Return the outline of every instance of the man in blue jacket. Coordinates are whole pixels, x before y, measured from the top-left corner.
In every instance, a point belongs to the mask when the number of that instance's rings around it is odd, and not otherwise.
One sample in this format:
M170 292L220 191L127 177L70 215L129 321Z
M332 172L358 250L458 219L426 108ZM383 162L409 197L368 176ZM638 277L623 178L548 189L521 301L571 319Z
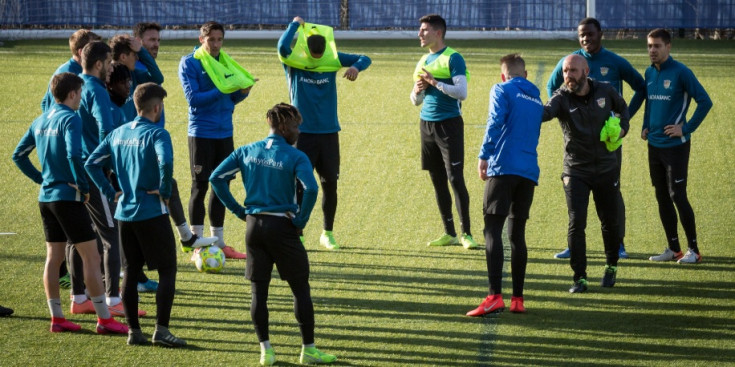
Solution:
M350 54L339 52L335 55L339 63L330 71L311 70L287 64L289 57L292 53L291 43L297 31L308 32L303 28L304 20L297 16L293 20L279 40L278 46L279 56L287 60L283 65L288 83L291 102L300 112L303 118L300 136L297 143L297 148L306 153L319 176L322 188L322 208L324 216L324 223L320 244L328 249L335 250L340 248L332 233L337 209L337 184L340 166L339 132L341 128L339 124L337 110L337 88L336 69L347 67L343 77L350 81L355 81L361 71L365 70L371 63L371 59L364 55ZM334 60L326 60L325 50L331 40L326 40L323 35L315 34L307 38L309 53L318 66Z
M120 239L127 261L123 283L123 304L127 321L130 328L127 344L132 345L148 344L142 333L138 317L138 275L145 263L149 269L158 269L160 283L156 295L157 313L153 344L169 347L180 347L186 345L185 341L172 335L168 329L175 291L176 265L176 246L167 211L167 202L170 197L173 168L173 150L170 137L167 131L155 125L161 114L166 90L154 83L146 83L139 86L134 93L134 102L139 114L136 119L116 129L104 139L87 160L85 168L94 183L105 196L118 203L114 216L119 222ZM116 191L107 178L104 171L104 167L111 167L117 174L120 191Z
M645 84L642 76L626 59L602 47L601 41L603 33L598 19L588 17L580 21L578 25L578 36L581 49L572 53L580 55L586 59L590 69L589 77L597 81L609 84L615 88L619 94L623 95L623 82L627 83L634 92L629 108L631 118L641 106L641 99L645 94ZM624 243L625 229L625 208L622 193L617 198L619 228L621 243L619 254L620 258L628 258ZM563 57L552 72L547 84L547 91L549 98L564 82L562 67L564 59ZM622 147L615 151L618 159L618 175L620 175L622 164ZM569 258L570 253L568 248L554 255L555 258Z
M542 121L543 105L539 97L540 92L537 87L527 80L524 60L517 54L509 54L500 59L502 83L494 85L491 90L487 127L479 155L478 172L481 179L486 182L483 203L485 243L489 285L488 297L475 309L468 312L467 316L480 316L501 310L505 307L501 288L504 256L502 238L503 226L508 216L508 235L511 246L511 272L513 289L510 312L525 312L523 300L523 289L527 259L527 251L525 239L525 227L540 171L536 152Z
M274 365L275 353L270 343L269 335L267 297L274 262L282 279L287 281L294 296L294 312L300 328L302 339L302 349L300 360L301 364L328 363L336 361L336 356L318 351L314 344L314 313L309 284L309 265L307 253L299 238L299 232L307 223L316 200L318 188L310 161L305 153L293 147L299 137L299 126L302 120L299 111L293 106L282 103L275 106L267 112L267 120L270 127L270 135L264 140L240 147L222 162L213 172L210 178L213 189L229 210L239 218L247 222L246 239L247 253L246 278L251 281L251 315L261 347L260 365ZM228 183L239 172L242 176L242 181L247 195L242 206L231 194ZM301 185L304 191L300 206L295 197L297 185Z
M75 112L80 106L83 79L69 72L55 75L51 81L51 90L56 103L35 120L19 143L13 155L13 160L23 173L36 183L41 185L38 200L46 240L47 256L43 278L49 310L51 314L51 332L80 331L80 326L65 319L61 306L58 277L67 242L72 243L83 259L83 272L91 300L89 304L91 312L98 315L97 332L101 334L114 333L128 333L128 327L115 321L106 305L96 238L89 215L84 205L90 198L90 185L84 174L81 141L82 122ZM33 166L29 157L33 149L37 149L40 172Z
M192 184L189 206L189 216L192 226L192 232L199 237L203 237L205 210L204 202L209 186L209 177L212 171L234 150L232 118L235 106L246 98L250 91L250 87L226 94L218 89L200 60L194 57L194 52L181 58L178 72L184 94L189 106L188 145ZM247 256L224 244L223 229L225 208L214 192L209 198L208 207L211 236L220 238L216 243L229 259L243 259ZM212 57L219 60L225 32L223 25L215 22L206 22L200 29L199 40L203 49Z
M658 204L660 216L669 245L662 254L649 257L653 261L678 261L678 263L700 263L702 258L698 247L694 212L687 198L687 182L691 135L703 121L712 106L712 101L691 70L670 56L671 44L671 37L668 31L659 28L649 32L647 39L648 52L652 65L646 69L645 76L647 92L644 118L641 138L648 141L648 154L650 175ZM677 230L677 214L687 237L689 249L682 255ZM696 101L697 107L688 122L686 116L692 98Z

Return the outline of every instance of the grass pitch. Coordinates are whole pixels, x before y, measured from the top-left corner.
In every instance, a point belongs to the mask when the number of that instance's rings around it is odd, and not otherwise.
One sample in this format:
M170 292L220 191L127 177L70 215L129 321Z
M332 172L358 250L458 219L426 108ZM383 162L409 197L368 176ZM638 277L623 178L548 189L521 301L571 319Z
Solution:
M731 86L735 83L735 43L674 40L672 56L690 66L710 95L715 105L693 137L688 194L695 210L703 262L694 266L652 263L646 258L663 250L665 242L648 173L645 143L637 137L643 113L633 117L631 134L626 138L621 184L627 207L627 247L632 259L620 261L617 286L606 290L596 285L604 264L599 226L591 203L587 234L591 289L586 294L568 294L572 274L567 261L552 259L552 255L566 246L567 215L561 183L562 135L556 120L543 125L538 152L542 172L527 228L529 255L525 293L527 315L506 313L480 320L463 316L488 293L484 252L452 248L426 248L425 243L443 233L429 177L419 166L418 110L409 102L412 69L422 52L416 41L339 41L341 51L368 54L374 62L354 83L339 81L342 163L335 234L343 249L333 253L317 246L323 218L318 204L305 233L312 267L311 281L317 321L316 342L322 350L339 356L339 365L379 366L572 365L731 365L735 363L735 262L733 258L735 197L732 141L735 131ZM51 335L41 277L45 255L43 234L36 202L38 187L17 170L9 157L21 136L40 111L40 102L52 71L70 57L65 41L6 42L0 49L0 99L1 131L7 142L0 147L0 204L0 232L14 232L18 235L0 235L0 304L16 309L14 316L0 320L0 333L4 354L0 365L98 364L137 365L257 365L259 349L249 316L249 286L244 279L244 262L230 261L220 275L200 274L182 253L171 325L172 332L190 342L190 349L129 348L122 337L93 335L93 315L66 315L87 331ZM560 58L579 47L575 41L481 41L447 42L464 55L473 76L463 111L466 127L466 179L471 198L472 232L477 240L482 241L481 203L483 186L476 173L476 157L484 131L490 86L500 81L498 59L509 52L522 52L531 79L545 94L545 80ZM286 81L276 55L276 41L225 41L225 49L259 79L249 98L237 106L234 117L236 146L264 138L268 130L264 118L267 108L288 98ZM183 200L188 201L189 174L186 141L187 108L177 76L178 61L197 41L164 41L158 61L165 76L167 126L175 144L176 174ZM287 284L275 278L270 289L271 338L280 366L297 363L300 341ZM642 73L648 64L644 40L606 41L605 46L627 58ZM228 213L225 240L239 250L244 250L244 224ZM141 307L155 315L155 297L141 293ZM141 319L144 334L153 333L154 318ZM243 186L236 180L232 187L236 197L243 199ZM509 300L509 275L503 285Z

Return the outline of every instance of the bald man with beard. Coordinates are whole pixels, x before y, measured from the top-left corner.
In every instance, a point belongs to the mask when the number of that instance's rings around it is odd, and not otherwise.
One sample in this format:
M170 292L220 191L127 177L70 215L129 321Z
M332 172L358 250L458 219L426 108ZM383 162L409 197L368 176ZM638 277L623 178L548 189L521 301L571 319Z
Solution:
M606 287L614 287L616 279L619 246L620 242L616 199L619 194L619 174L616 168L618 163L615 151L608 151L605 142L600 141L600 133L606 122L613 114L620 118L620 137L624 137L629 129L629 116L627 106L624 100L612 86L590 79L587 61L580 55L572 54L565 58L563 64L564 84L552 96L544 107L543 122L557 117L563 131L565 151L562 178L568 210L569 221L567 242L571 252L570 265L574 272L574 283L568 292L573 293L585 292L588 287L587 277L586 242L585 233L590 192L592 192L601 226L606 258L606 264L601 286Z

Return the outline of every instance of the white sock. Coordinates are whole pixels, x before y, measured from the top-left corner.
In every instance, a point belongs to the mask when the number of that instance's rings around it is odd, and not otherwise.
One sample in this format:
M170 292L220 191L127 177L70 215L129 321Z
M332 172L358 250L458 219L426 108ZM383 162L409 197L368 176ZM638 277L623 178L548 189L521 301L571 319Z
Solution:
M55 318L64 318L64 315L61 307L61 303L60 299L48 299L47 302L51 316Z
M91 297L91 299L97 315L100 319L109 319L111 316L108 308L105 302L105 295L95 296Z
M191 230L186 222L183 223L183 224L175 226L179 234L181 241L188 241L192 236L193 235Z
M204 225L192 225L191 227L191 231L192 233L198 235L196 236L202 237L203 235Z
M106 297L106 303L108 307L115 306L121 303L121 298L119 297Z
M269 340L265 340L267 341L260 342L261 350L265 351L266 350L271 348L271 344L270 344Z
M87 294L81 294L79 295L76 294L72 295L72 301L78 304L84 303L89 298L85 295Z
M212 236L218 238L218 241L214 243L217 247L223 248L226 246L224 241L223 232L223 227L210 227L210 231Z

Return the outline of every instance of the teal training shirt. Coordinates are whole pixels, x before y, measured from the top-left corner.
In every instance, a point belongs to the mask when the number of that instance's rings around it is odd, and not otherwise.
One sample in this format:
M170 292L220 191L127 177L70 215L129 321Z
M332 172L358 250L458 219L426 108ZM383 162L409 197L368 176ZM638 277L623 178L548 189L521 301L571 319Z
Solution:
M146 118L139 116L136 119L116 129L105 138L90 156L85 165L87 172L103 194L110 199L115 198L115 190L106 178L102 168L109 165L116 174L122 194L118 200L115 218L122 221L141 221L169 213L164 199L170 199L173 170L173 149L169 133ZM159 189L160 195L147 193Z
M145 70L134 69L131 73L131 84L129 96L122 108L126 117L126 121L131 121L138 116L133 99L133 93L138 85L148 82L153 82L159 85L163 83L164 78L154 59L145 48L141 48L137 54L138 58L138 62L142 64L145 68Z
M456 117L461 115L461 101L447 95L435 87L430 85L425 91L425 95L420 114L421 119L427 121L441 121ZM449 65L451 77L459 75L466 75L466 66L465 61L458 51L450 56ZM436 53L430 54L426 60L426 64L431 63L443 53L446 47ZM454 84L451 78L447 79L435 79L439 82L451 85Z
M78 63L72 58L70 60L63 64L59 66L52 76L54 76L65 72L69 72L79 76L83 71L82 66ZM41 108L42 112L45 112L55 104L56 104L55 100L50 90L50 81L49 79L48 87L43 99L41 102Z
M82 158L85 160L103 139L115 128L114 109L118 108L110 99L108 92L103 81L96 77L86 74L79 75L84 81L80 106L77 112L81 118L82 122Z
M338 119L337 96L337 72L316 72L297 69L282 63L288 83L291 103L299 109L303 120L299 130L304 133L319 134L325 134L337 132L341 130ZM338 59L343 67L354 67L361 71L365 70L372 63L368 56L338 52ZM278 41L278 51L281 56L288 57L292 51L290 45L298 29L299 22L292 22Z
M55 104L35 120L20 141L13 154L13 160L23 173L41 186L38 198L39 202L74 201L83 202L84 198L80 193L89 193L89 187L84 172L81 144L81 121L78 115L68 106L61 104ZM29 156L35 147L41 167L41 173L36 169L30 161ZM75 184L80 190L78 191L69 185Z
M271 134L264 140L240 147L228 156L211 174L210 181L217 196L231 212L243 220L247 214L270 213L292 213L295 217L291 219L296 227L303 228L308 221L316 200L318 188L313 172L313 168L306 154L287 143L281 135ZM240 205L230 192L228 182L236 177L237 172L241 173L246 195L244 206ZM299 181L304 187L303 199L300 208L296 200L296 188Z
M643 129L648 129L648 143L654 147L663 148L680 145L690 140L692 134L702 122L712 106L712 102L709 96L694 74L688 67L670 57L661 65L659 70L652 65L647 68L645 75L647 90L646 102L643 125ZM683 123L682 130L683 136L673 138L664 134L664 126ZM686 121L686 116L692 99L696 100L697 106L690 119Z
M637 112L645 95L646 87L643 76L624 58L602 47L597 53L591 54L582 49L572 52L585 58L589 67L589 78L593 79L597 81L609 84L615 88L620 95L623 95L623 82L625 82L630 86L634 93L630 100L629 111L631 117ZM563 85L563 62L566 56L558 62L547 83L547 93L550 98L556 90Z

